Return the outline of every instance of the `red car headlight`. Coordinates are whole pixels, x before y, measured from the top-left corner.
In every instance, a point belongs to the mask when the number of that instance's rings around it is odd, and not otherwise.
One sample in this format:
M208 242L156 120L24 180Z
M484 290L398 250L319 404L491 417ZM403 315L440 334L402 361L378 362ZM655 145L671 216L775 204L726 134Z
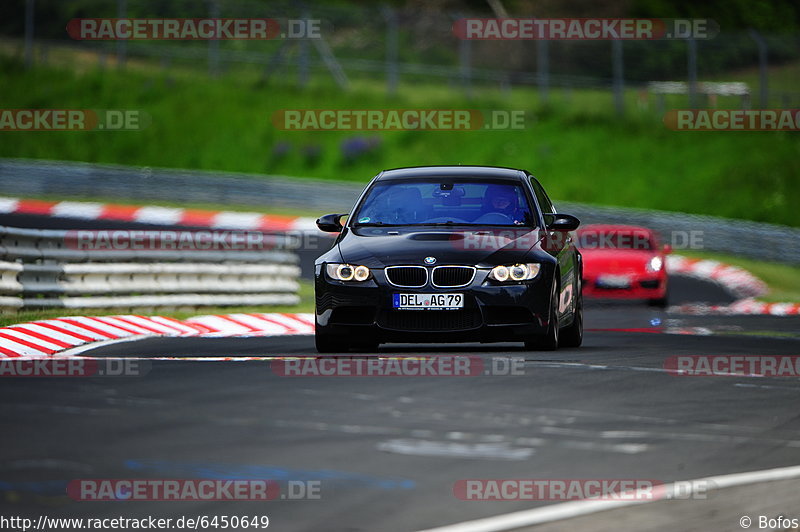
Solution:
M664 265L663 259L659 255L651 258L648 262L645 269L649 272L654 273L661 271Z

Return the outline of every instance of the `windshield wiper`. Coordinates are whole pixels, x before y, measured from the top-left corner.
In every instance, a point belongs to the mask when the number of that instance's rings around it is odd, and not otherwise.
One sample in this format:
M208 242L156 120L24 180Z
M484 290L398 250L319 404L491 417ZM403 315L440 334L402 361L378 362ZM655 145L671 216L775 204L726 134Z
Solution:
M410 224L393 224L381 222L365 222L363 223L357 223L353 225L356 227L374 227L378 226L383 227L394 227L398 226L409 225Z
M456 222L448 221L450 222L430 223L415 224L413 225L426 226L458 226L481 227L514 227L535 228L535 226L516 225L506 224L492 224L480 223L478 224L470 222Z

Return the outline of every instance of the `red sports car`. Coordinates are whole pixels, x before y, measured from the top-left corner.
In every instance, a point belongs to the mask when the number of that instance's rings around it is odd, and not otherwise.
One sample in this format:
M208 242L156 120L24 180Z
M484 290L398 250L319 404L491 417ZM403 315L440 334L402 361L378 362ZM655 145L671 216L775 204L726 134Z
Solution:
M650 305L663 307L667 305L668 275L666 269L666 255L671 251L668 245L660 246L656 233L644 227L620 225L598 225L587 225L577 231L577 244L583 257L583 294L589 297L607 298L646 299Z

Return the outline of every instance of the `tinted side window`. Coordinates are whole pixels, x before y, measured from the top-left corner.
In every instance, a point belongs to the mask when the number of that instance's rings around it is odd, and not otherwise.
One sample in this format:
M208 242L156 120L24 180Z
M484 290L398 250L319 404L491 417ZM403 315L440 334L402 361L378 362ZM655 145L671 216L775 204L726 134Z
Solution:
M543 214L551 214L556 212L553 206L548 197L541 186L535 178L531 177L531 184Z

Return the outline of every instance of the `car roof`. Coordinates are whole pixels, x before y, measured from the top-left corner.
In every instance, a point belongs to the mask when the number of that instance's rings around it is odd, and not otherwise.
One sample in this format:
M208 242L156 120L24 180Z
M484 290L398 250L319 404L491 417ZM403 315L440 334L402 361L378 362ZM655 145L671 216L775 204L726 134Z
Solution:
M520 180L529 175L526 171L520 169L490 166L481 166L444 165L440 166L429 166L407 167L385 170L377 176L376 180L385 180L434 177L456 177L464 179L497 178L513 180Z

